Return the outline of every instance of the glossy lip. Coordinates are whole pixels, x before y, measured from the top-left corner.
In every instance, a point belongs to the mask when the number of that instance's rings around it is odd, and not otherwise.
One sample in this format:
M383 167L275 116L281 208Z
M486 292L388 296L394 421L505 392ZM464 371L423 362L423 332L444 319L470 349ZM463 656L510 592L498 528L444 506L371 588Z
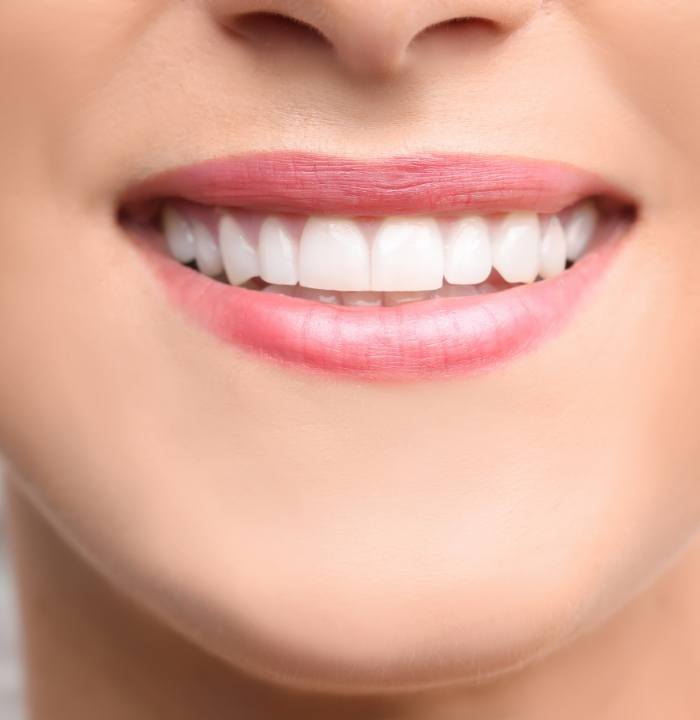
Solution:
M276 361L305 369L371 380L425 379L487 370L534 347L563 327L606 270L620 243L615 241L628 225L621 221L608 228L592 249L568 271L555 278L486 295L430 300L393 307L365 308L335 306L221 284L169 258L162 237L141 235L138 242L175 303L192 319L226 342ZM179 198L210 205L234 206L261 210L365 216L466 211L484 213L526 209L542 213L555 213L586 197L597 196L630 203L627 195L594 175L563 164L498 157L432 155L363 161L299 154L273 153L218 160L157 174L127 192L122 206L143 210L165 198Z

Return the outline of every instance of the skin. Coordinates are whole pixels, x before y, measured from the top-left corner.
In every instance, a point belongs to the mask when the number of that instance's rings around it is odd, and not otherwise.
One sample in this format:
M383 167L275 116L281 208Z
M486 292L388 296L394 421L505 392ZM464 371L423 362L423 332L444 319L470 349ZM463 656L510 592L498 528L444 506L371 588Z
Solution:
M314 1L4 0L0 6L0 244L0 328L0 446L12 464L11 509L34 718L153 717L544 718L566 716L691 718L700 708L687 668L698 667L700 578L698 465L700 302L695 272L700 256L700 97L698 89L700 7L695 0L582 0ZM426 151L508 154L569 162L611 179L637 199L640 215L605 279L565 333L485 376L398 385L347 382L287 370L221 345L174 310L115 216L120 193L145 174L207 158L275 148L372 157ZM242 13L273 11L306 24L241 20ZM437 25L464 16L488 21ZM236 20L239 34L221 30Z

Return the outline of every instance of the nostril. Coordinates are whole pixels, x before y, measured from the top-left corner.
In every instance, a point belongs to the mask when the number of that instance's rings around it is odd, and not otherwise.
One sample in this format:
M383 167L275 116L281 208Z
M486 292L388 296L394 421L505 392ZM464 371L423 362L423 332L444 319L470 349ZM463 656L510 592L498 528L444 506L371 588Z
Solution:
M307 42L312 41L318 43L329 44L328 40L316 27L297 18L274 12L252 12L233 16L223 23L232 32L253 42L263 44L278 43L284 41Z
M487 19L479 17L464 16L452 18L434 24L427 27L414 37L414 41L419 40L429 35L446 35L462 37L476 33L487 32L491 32L498 29L497 23Z

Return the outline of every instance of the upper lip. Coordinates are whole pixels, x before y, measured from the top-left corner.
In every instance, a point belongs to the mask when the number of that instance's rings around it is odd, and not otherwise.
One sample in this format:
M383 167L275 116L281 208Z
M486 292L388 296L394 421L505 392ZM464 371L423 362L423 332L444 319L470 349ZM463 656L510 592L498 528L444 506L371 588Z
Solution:
M541 213L556 213L586 197L600 196L624 203L631 203L627 193L595 174L565 163L523 158L461 154L425 154L364 160L304 153L269 152L214 159L156 173L133 185L123 196L121 204L136 213L165 198L180 198L206 205L236 207L272 212L320 213L354 216L378 216L459 212L492 213L516 210L529 210Z

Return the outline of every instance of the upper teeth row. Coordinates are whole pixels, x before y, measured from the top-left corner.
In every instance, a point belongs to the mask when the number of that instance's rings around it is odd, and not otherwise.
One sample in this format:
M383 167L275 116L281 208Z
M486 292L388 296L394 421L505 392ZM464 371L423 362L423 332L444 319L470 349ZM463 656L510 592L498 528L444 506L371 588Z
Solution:
M275 285L301 285L308 288L342 291L426 291L440 289L444 279L450 284L469 285L485 282L494 268L508 283L526 283L555 276L565 269L567 260L576 261L583 253L596 233L599 217L595 204L588 201L559 216L540 216L532 212L517 211L497 218L468 215L446 221L424 216L391 217L381 221L372 233L367 232L368 223L344 217L311 216L305 221L302 232L295 233L283 216L267 216L254 234L246 230L234 211L224 211L220 214L216 231L200 220L187 217L170 205L164 211L163 224L170 252L180 263L196 262L201 272L214 277L225 274L232 285L240 285L256 277Z

